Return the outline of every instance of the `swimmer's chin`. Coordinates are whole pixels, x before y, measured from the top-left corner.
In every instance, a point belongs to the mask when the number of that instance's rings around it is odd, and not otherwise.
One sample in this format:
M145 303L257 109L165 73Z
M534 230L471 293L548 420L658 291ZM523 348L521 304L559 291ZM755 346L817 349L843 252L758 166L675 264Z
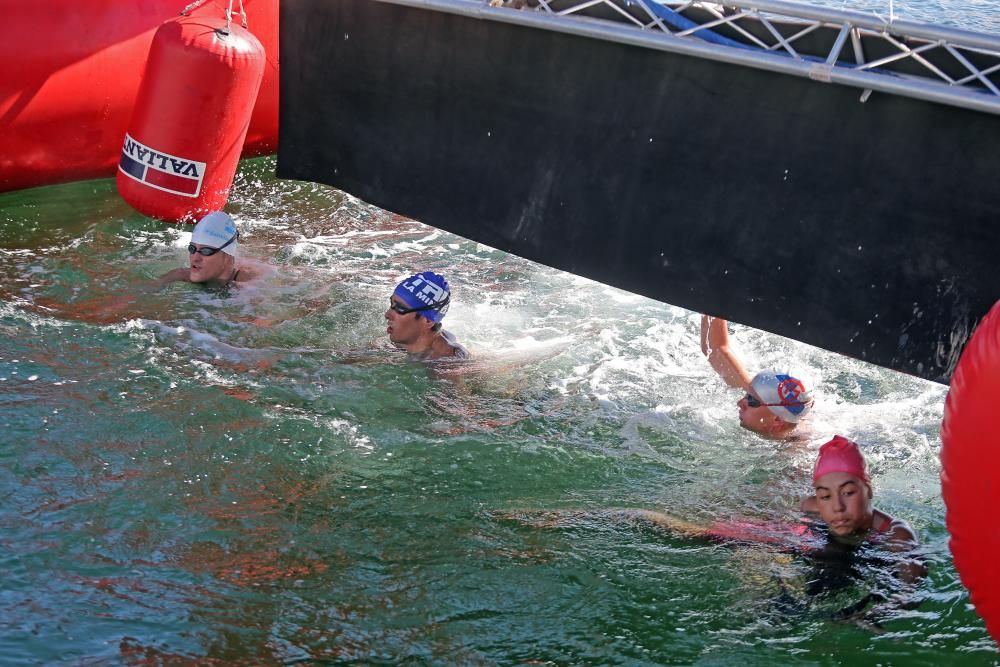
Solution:
M863 540L865 536L866 531L857 529L853 524L834 525L828 524L827 527L830 535L839 541L847 543L855 543Z

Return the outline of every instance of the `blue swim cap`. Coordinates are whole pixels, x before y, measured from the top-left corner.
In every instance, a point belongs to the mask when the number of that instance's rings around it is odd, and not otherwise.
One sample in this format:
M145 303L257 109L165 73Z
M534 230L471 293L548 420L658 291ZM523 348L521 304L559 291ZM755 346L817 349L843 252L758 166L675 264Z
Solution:
M450 293L448 287L448 283L444 277L429 271L416 274L405 279L397 285L393 294L409 308L414 309L419 309L419 314L436 323L441 321L448 310L450 302Z

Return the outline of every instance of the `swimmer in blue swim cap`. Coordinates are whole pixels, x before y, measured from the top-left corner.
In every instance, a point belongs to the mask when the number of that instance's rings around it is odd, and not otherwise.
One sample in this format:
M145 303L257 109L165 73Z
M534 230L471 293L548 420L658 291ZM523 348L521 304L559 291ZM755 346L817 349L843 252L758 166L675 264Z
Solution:
M214 286L224 286L233 283L244 283L259 277L260 269L253 262L239 261L239 234L232 218L224 212L214 211L201 218L193 230L191 239L187 247L190 266L173 270L163 275L157 282L158 286L177 281L186 281Z
M737 401L740 426L766 438L775 439L802 439L800 426L814 404L809 381L796 373L771 370L766 370L751 376L730 346L726 320L704 315L701 326L701 339L702 351L708 358L711 365L728 385L744 390L745 395Z
M432 360L446 358L468 359L470 355L466 348L457 342L453 334L442 329L441 321L450 307L451 295L448 284L444 277L435 273L427 271L410 276L399 283L390 297L389 306L385 313L389 338L394 345L421 359Z

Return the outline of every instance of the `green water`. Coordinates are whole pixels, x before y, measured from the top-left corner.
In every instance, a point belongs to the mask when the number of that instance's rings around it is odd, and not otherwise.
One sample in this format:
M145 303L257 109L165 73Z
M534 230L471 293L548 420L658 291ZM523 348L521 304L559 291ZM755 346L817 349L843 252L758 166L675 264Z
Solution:
M813 373L819 396L809 445L774 445L738 429L734 395L713 375L699 350L697 315L521 260L364 204L328 187L274 180L271 161L244 163L229 210L242 226L244 254L281 268L260 285L215 291L180 283L114 310L145 281L185 262L186 231L145 219L118 200L112 181L80 183L0 196L0 404L0 569L0 664L498 664L903 665L994 664L999 657L951 566L938 479L939 424L945 388L739 326L734 337L751 369L793 362ZM830 620L831 603L801 597L791 611L776 604L775 581L794 581L802 564L774 550L696 542L605 518L603 508L655 508L697 521L794 516L817 444L837 430L861 441L871 461L879 507L910 521L922 538L931 572L913 609L896 612L878 631ZM434 369L408 360L385 340L383 311L398 278L424 268L447 274L455 296L445 324L477 354L473 363ZM567 511L559 527L536 526L552 511Z

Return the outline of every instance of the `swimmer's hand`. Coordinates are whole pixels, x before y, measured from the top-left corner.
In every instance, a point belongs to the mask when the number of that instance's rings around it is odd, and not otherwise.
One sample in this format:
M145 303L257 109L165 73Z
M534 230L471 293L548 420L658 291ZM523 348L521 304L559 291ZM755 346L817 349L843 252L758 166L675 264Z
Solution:
M186 281L190 280L190 269L182 267L171 270L161 276L157 279L144 286L142 290L146 292L154 292L160 290L168 284L173 282Z

